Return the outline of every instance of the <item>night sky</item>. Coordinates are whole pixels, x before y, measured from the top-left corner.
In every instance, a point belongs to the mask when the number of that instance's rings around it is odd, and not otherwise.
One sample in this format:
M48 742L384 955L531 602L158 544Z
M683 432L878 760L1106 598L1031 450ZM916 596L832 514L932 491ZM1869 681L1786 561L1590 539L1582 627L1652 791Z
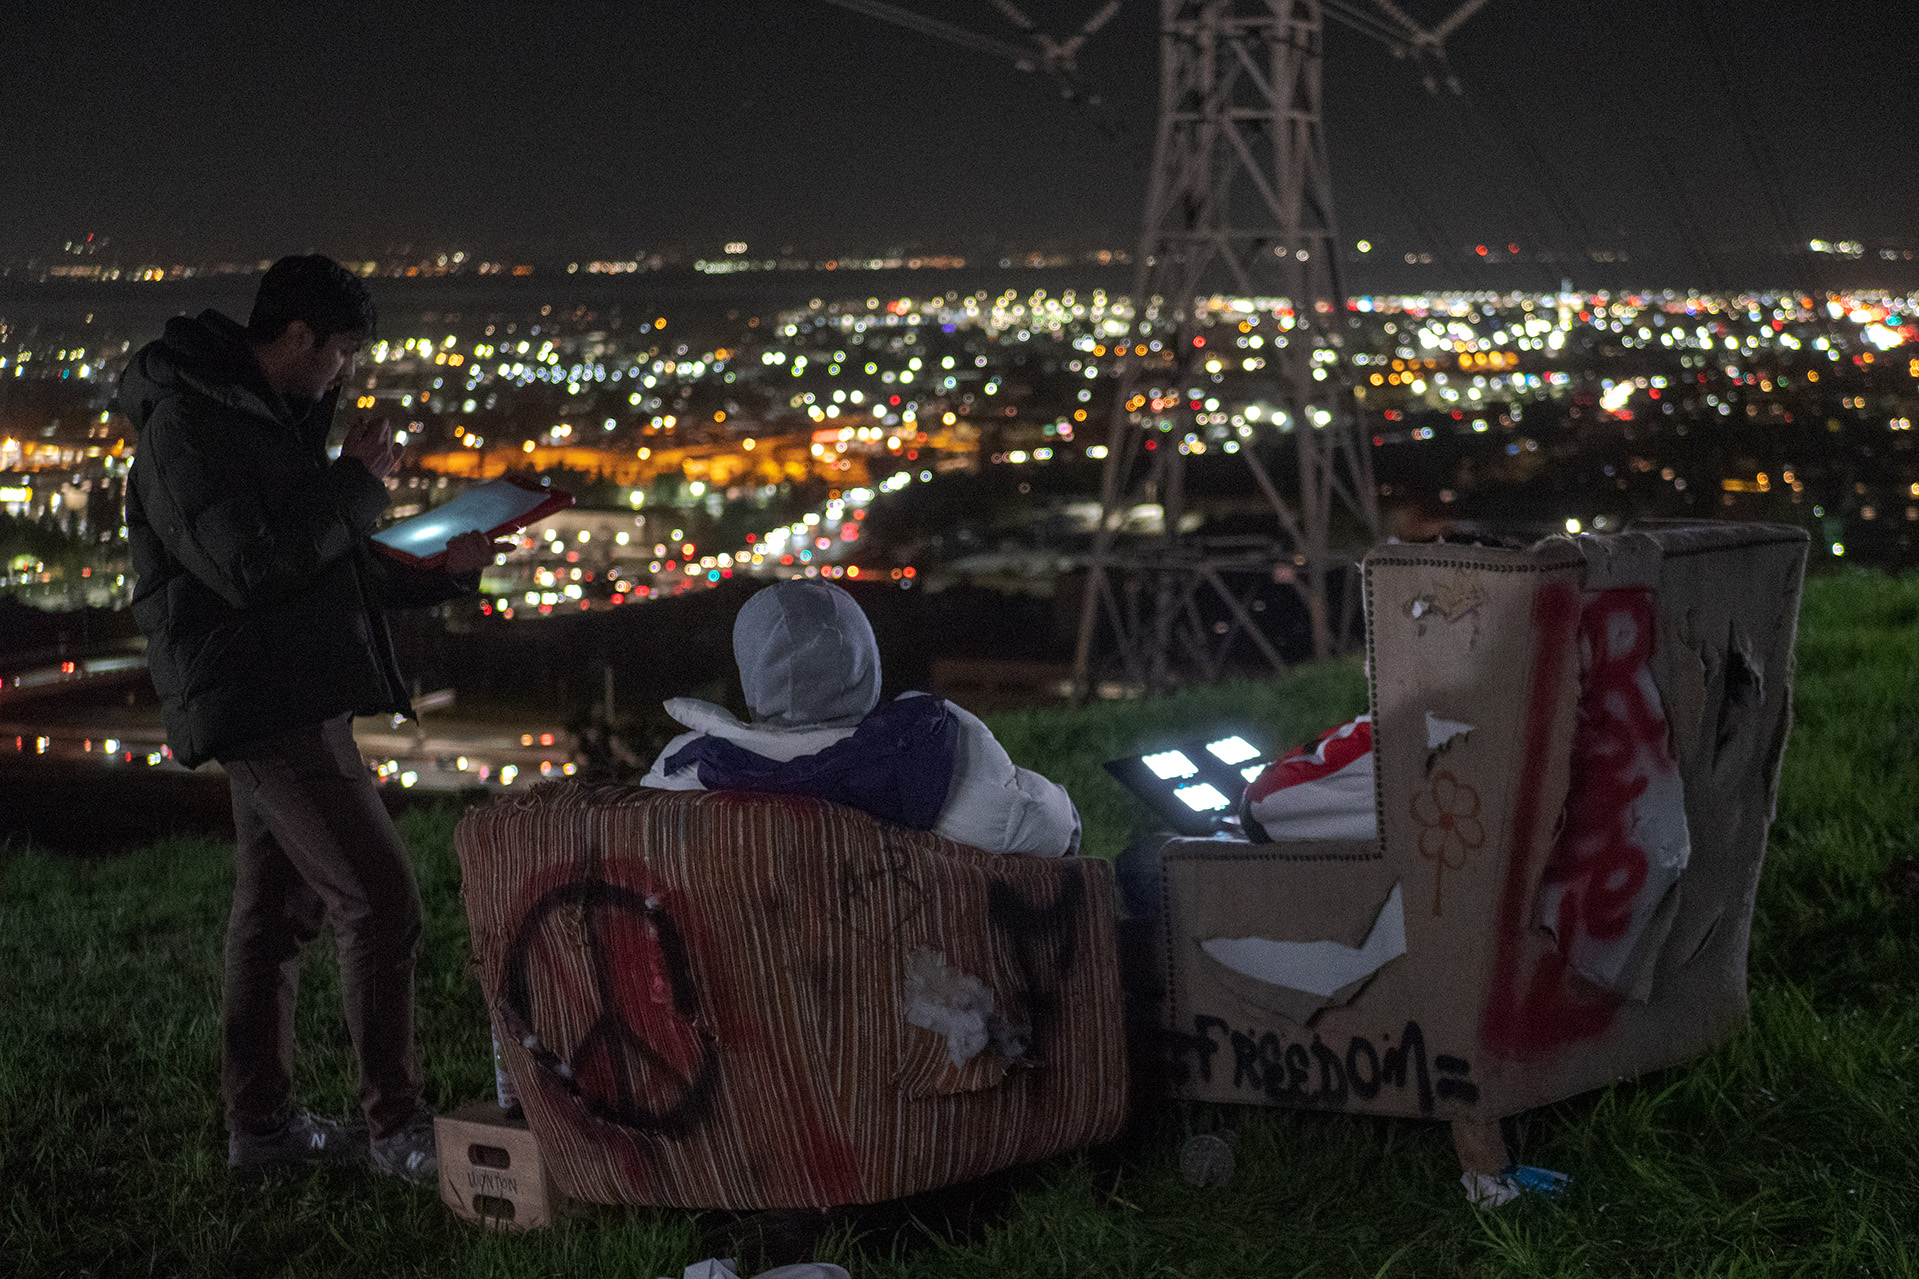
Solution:
M0 257L41 256L75 234L107 233L129 254L254 258L314 246L348 258L429 245L548 257L669 247L710 251L726 239L821 253L862 250L1133 246L1157 96L1156 0L1134 0L1085 50L1083 79L1105 98L1099 117L1063 102L1047 82L975 53L810 0L738 0L727 4L493 3L282 4L203 0L191 5L4 5L0 18ZM1451 44L1467 102L1429 99L1411 69L1366 38L1335 26L1328 40L1325 99L1342 229L1390 254L1486 241L1565 242L1576 235L1686 274L1683 227L1689 220L1709 245L1784 240L1783 222L1806 234L1919 248L1919 136L1909 108L1919 6L1846 0L1621 0L1613 4L1493 0ZM913 0L918 8L999 36L1013 34L984 0ZM1028 11L1054 29L1077 24L1096 0L1032 0ZM1409 6L1429 21L1445 10L1430 0Z

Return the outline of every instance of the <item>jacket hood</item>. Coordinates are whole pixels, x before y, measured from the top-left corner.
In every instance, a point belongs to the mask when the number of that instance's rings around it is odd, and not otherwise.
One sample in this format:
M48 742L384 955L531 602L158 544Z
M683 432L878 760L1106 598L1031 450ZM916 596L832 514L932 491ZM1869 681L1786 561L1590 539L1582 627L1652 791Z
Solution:
M879 653L870 624L850 594L832 584L812 579L795 579L771 585L750 597L736 618L732 639L745 697L755 723L779 727L852 725L860 721L878 705L881 680Z
M190 389L225 405L283 419L292 417L291 409L268 387L248 345L244 326L210 308L196 317L176 316L167 322L162 337L137 350L122 374L115 395L115 406L132 420L137 430L144 428L161 401Z

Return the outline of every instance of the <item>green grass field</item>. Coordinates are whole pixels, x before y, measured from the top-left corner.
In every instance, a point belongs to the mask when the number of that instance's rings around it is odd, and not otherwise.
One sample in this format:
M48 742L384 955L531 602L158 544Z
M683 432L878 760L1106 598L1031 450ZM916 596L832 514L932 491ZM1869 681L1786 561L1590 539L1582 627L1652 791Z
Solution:
M1060 1158L1026 1172L998 1223L953 1238L933 1232L839 1228L819 1251L858 1276L1604 1275L1919 1275L1919 906L1888 870L1919 851L1919 580L1847 575L1810 583L1800 637L1796 724L1753 933L1751 1031L1694 1063L1530 1113L1516 1123L1522 1159L1574 1175L1569 1195L1484 1213L1466 1204L1444 1126L1333 1115L1147 1103L1129 1137L1113 1149ZM0 949L0 1275L674 1276L699 1257L715 1214L594 1209L550 1231L503 1237L452 1220L434 1194L351 1168L276 1174L260 1185L228 1178L217 1093L219 952L230 881L226 848L182 840L96 863L12 848L5 855ZM1357 669L1341 665L1270 684L1200 690L1171 700L995 720L1014 757L1066 781L1087 817L1088 850L1109 855L1125 837L1134 810L1097 767L1158 726L1237 721L1292 741L1361 707L1364 689ZM429 915L419 978L420 1040L431 1100L444 1107L486 1094L492 1075L481 997L469 973L448 810L406 818ZM302 1092L317 1108L346 1115L354 1087L331 955L313 954L301 998ZM1193 1190L1176 1175L1182 1138L1226 1124L1240 1130L1239 1173L1226 1189Z

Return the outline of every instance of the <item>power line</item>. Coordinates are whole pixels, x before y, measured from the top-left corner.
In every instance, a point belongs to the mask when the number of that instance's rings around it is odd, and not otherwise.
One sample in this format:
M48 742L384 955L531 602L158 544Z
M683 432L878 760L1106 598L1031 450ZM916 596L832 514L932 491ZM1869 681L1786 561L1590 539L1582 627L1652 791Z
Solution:
M1803 243L1803 230L1790 205L1772 151L1754 125L1733 70L1725 43L1713 29L1711 20L1701 0L1688 0L1688 10L1705 45L1712 55L1712 63L1722 96L1729 110L1752 172L1758 181L1761 194L1776 225L1796 247Z
M1571 238L1573 253L1565 253L1566 241L1555 235L1551 241L1563 257L1590 262L1596 239L1570 193L1570 187L1524 125L1515 105L1495 80L1476 81L1472 92L1462 87L1459 98L1480 131L1486 134L1504 133L1521 161L1519 168L1548 213ZM1479 106L1478 96L1482 92L1492 100L1490 114Z
M1655 142L1647 142L1647 166L1662 197L1666 202L1681 243L1709 290L1716 292L1720 289L1720 276L1709 247L1698 223L1679 177L1673 170L1663 147Z

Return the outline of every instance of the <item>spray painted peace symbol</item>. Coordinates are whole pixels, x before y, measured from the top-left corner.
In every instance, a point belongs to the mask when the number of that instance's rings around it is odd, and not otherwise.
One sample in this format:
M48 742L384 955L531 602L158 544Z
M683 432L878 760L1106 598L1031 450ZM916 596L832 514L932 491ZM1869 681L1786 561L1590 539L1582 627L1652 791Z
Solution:
M501 1007L507 1030L526 1048L538 1068L598 1119L645 1133L672 1136L691 1130L708 1114L718 1082L717 1056L710 1038L692 1024L699 1007L683 940L673 921L657 900L593 876L545 892L528 910L508 950L503 973ZM533 951L544 926L577 910L584 955L600 1011L583 1036L564 1055L541 1042L532 1022ZM697 1050L690 1074L670 1060L627 1018L612 954L621 945L614 935L620 928L635 929L659 947L671 1012L679 1030L696 1040ZM650 1106L634 1093L635 1066L645 1076L671 1079L669 1104ZM591 1086L583 1079L602 1064L608 1088Z

